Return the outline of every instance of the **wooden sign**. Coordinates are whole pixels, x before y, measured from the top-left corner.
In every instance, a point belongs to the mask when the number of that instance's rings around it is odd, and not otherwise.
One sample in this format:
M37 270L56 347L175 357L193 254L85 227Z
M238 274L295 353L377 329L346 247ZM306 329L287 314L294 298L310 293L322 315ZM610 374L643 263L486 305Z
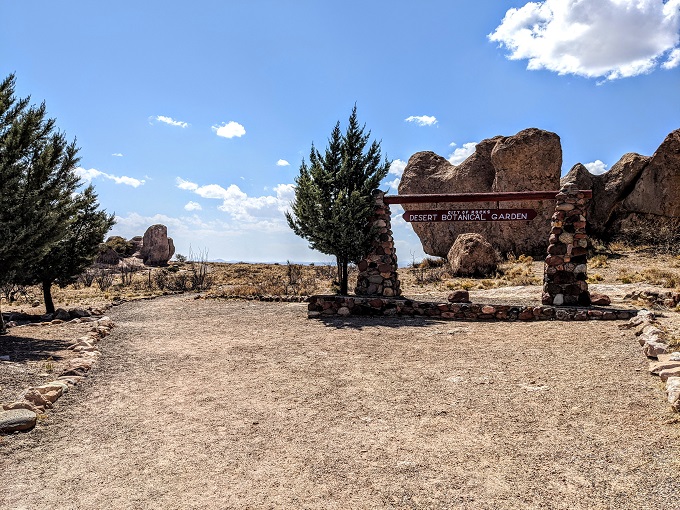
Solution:
M489 222L506 221L528 221L533 220L537 215L537 211L530 209L461 209L459 210L428 210L406 211L402 216L406 222L450 222L473 221L485 221Z

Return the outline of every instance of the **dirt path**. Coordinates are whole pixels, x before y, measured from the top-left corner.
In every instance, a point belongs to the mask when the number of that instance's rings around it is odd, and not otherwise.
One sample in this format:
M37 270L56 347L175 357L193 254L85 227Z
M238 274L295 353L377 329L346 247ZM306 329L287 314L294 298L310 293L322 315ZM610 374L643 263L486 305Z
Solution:
M647 364L630 332L623 337L613 323L493 323L429 322L419 319L356 319L326 323L306 319L305 304L197 301L183 296L119 306L110 314L119 326L101 344L102 360L83 386L63 396L45 424L31 433L8 437L0 443L0 508L17 509L433 508L555 508L680 509L680 425L672 422L659 382L646 373Z

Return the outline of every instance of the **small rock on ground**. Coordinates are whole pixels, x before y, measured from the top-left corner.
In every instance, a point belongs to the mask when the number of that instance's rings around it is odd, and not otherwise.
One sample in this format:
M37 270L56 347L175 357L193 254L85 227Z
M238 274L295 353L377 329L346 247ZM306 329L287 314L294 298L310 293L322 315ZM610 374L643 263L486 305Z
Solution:
M0 433L7 433L32 429L35 426L37 419L36 413L27 409L14 409L12 410L0 412Z

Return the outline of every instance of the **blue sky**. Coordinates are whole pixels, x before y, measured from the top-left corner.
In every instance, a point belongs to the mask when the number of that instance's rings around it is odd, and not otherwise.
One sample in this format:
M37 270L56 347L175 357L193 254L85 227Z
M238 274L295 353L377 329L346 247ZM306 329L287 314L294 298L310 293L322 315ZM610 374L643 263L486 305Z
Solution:
M383 154L396 162L383 188L395 185L406 160L416 151L431 150L458 163L482 139L536 127L556 132L562 139L564 174L578 161L599 172L608 169L627 151L651 155L669 132L680 127L680 0L548 0L540 2L484 0L464 1L220 1L62 2L0 0L0 75L16 72L18 96L31 96L34 104L45 100L49 113L70 139L76 137L81 148L81 176L95 184L102 206L118 217L112 235L139 236L152 223L166 223L180 254L207 249L211 259L258 261L324 261L332 258L313 252L287 228L282 213L292 197L292 186L302 158L307 156L312 142L322 148L336 121L344 125L355 102L360 119L382 143ZM422 256L420 244L408 225L395 220L394 231L401 264Z

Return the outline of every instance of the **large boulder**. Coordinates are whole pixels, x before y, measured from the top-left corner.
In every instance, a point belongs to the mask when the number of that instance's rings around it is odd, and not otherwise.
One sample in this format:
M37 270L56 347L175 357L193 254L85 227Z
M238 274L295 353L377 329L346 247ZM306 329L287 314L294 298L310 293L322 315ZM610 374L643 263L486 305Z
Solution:
M399 188L399 194L464 193L558 190L562 159L560 139L555 133L532 128L508 137L499 136L481 141L477 145L474 153L458 166L454 166L444 158L432 152L418 152L411 157L404 171ZM489 223L479 222L412 223L414 230L419 237L426 253L445 258L457 237L464 233L478 233L488 240L502 253L526 254L543 256L547 248L550 228L550 219L554 211L554 201L547 200L535 202L505 202L499 204L501 208L525 208L537 210L538 214L534 221ZM404 204L405 210L432 209L466 209L470 208L487 209L496 207L496 203L473 203L469 204Z
M448 254L448 260L454 275L459 276L485 276L493 274L496 270L500 260L492 245L485 240L481 235L474 233L465 233L458 235Z
M99 264L114 265L118 265L121 259L121 257L113 248L103 243L99 246L99 250L95 262Z
M633 153L628 153L623 156L610 170L600 175L592 175L586 167L578 163L562 178L561 183L574 182L582 190L588 189L593 191L593 198L589 201L587 211L587 233L602 238L607 232L611 233L612 222L616 219L615 210L619 209L621 204L636 183L650 158Z
M170 259L174 254L175 249L172 239L167 236L167 226L160 224L149 226L144 235L140 252L145 265L156 266L166 265Z
M143 244L143 236L135 236L128 241L132 247L132 254L131 256L139 259L143 259L141 252Z
M580 163L574 166L568 174L562 179L562 183L575 182L580 189L592 189L593 197L589 204L587 213L588 233L597 237L604 238L615 236L623 229L640 225L659 224L668 220L677 220L680 216L680 129L670 133L651 157L632 153L625 154L610 170L600 175L593 175Z
M680 217L680 128L669 134L653 155L644 169L633 190L622 204L622 209L629 213L670 217Z

